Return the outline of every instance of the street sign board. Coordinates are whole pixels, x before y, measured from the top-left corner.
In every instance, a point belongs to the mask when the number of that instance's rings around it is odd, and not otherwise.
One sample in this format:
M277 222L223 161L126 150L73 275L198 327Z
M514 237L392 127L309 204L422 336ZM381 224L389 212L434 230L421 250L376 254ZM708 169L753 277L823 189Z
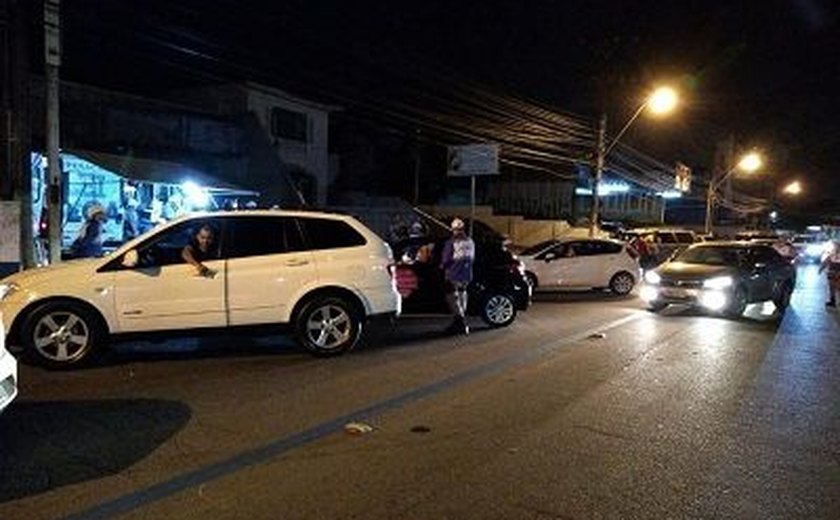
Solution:
M492 144L471 144L473 145L453 146L448 147L447 175L457 177L467 177L481 175L496 175L499 173L498 162L498 145Z

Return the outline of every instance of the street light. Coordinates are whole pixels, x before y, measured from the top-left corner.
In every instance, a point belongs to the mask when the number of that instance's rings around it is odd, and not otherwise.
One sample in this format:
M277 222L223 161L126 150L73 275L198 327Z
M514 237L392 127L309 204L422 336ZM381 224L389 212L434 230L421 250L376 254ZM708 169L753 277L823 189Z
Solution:
M736 171L741 171L745 173L753 173L762 167L763 161L761 157L758 153L753 151L746 154L731 168L727 171L717 180L713 179L709 182L707 193L706 208L705 234L710 234L712 229L712 215L714 207L715 195L718 188Z
M802 193L803 189L801 184L798 180L790 183L783 189L783 193L790 195L798 195Z
M607 119L606 114L602 114L599 128L595 176L592 189L592 195L593 199L591 208L589 236L594 237L597 231L599 207L599 185L602 176L606 158L610 151L616 146L620 139L646 108L656 115L664 115L671 112L678 103L678 94L672 87L664 86L655 89L636 110L609 145L606 145L606 133Z

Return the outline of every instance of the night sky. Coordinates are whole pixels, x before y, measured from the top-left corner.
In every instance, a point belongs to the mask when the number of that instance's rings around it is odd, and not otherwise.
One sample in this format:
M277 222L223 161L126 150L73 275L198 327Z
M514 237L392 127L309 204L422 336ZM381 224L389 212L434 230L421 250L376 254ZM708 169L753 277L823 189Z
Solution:
M406 99L427 88L441 94L461 82L513 99L530 100L593 122L605 110L614 129L628 118L646 90L658 82L676 83L683 92L685 105L667 121L640 120L623 140L665 162L682 160L702 169L711 163L716 143L732 134L741 147L759 147L768 157L767 173L780 182L797 178L805 182L809 204L826 205L840 198L840 184L835 173L840 165L840 102L836 93L840 87L840 3L829 0L801 0L669 2L567 2L341 1L153 0L147 1L63 0L64 78L156 96L176 87L248 78L322 100L372 110L377 100ZM413 102L434 111L435 99L415 95Z

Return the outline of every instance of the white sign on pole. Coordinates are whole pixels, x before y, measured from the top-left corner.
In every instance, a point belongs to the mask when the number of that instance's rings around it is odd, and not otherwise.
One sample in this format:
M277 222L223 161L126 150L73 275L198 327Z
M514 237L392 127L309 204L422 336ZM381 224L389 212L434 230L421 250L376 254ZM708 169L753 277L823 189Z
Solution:
M492 144L471 144L473 145L453 146L448 147L447 172L449 176L460 177L467 177L479 175L495 175L499 174L498 159L498 145Z

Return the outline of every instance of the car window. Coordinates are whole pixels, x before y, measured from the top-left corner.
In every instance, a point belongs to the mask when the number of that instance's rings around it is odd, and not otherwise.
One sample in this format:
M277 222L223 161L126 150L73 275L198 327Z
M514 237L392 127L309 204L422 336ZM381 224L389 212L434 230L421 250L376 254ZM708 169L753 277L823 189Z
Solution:
M603 255L616 254L622 252L623 246L619 244L613 242L603 241L591 242L591 247L593 248L594 254Z
M344 248L355 247L365 245L367 242L365 238L351 226L344 221L320 218L310 218L304 217L298 219L306 238L309 249L316 250Z
M680 262L711 265L716 265L737 266L741 265L743 260L745 251L739 248L731 248L711 246L709 247L692 247L685 250L677 256L674 260Z
M521 253L522 256L532 256L537 254L545 250L551 246L557 243L555 240L548 240L550 241L545 241L525 249Z
M577 242L572 242L566 245L573 253L573 255L569 255L568 250L566 256L590 256L596 254L597 254L592 242L586 241L581 241Z
M674 234L678 243L689 244L694 242L694 234L687 232L675 232Z
M753 264L766 264L766 265L778 263L782 260L780 255L771 247L758 247L751 250L750 255L750 259Z
M548 255L552 255L556 258L559 258L567 256L568 246L566 243L560 243L544 252L536 257L535 258L539 260L545 259Z
M228 240L226 241L225 254L226 258L236 258L286 253L304 250L303 241L295 219L287 217L237 217L228 219L226 223Z
M659 241L664 244L672 244L677 242L675 237L673 233L667 232L659 232L658 237Z
M140 245L137 250L139 259L138 267L156 267L184 263L182 255L183 249L192 241L194 236L205 226L209 227L214 237L209 254L210 258L219 258L219 250L221 226L219 219L195 219L178 224L158 234L145 243Z

